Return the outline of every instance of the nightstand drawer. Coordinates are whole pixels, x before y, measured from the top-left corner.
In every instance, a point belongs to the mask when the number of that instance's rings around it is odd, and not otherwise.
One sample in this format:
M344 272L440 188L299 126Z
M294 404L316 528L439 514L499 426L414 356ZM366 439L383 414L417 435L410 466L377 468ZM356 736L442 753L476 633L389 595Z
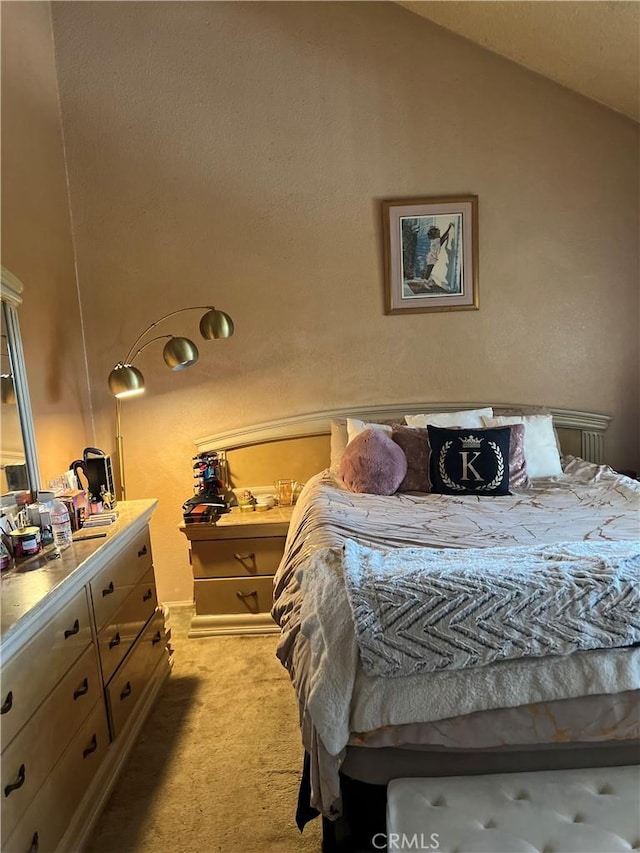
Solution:
M195 592L196 614L244 614L267 613L271 610L273 602L273 576L266 577L215 579L201 579L194 582Z
M100 631L132 591L136 584L152 565L152 556L149 530L146 528L113 560L103 569L96 576L90 583L90 587L97 630Z
M116 738L122 731L131 714L142 695L152 673L162 657L167 655L163 613L159 610L148 625L123 665L106 688L106 692L112 737Z
M274 537L191 541L193 572L194 578L217 578L273 575L278 567L284 551L285 537Z
M104 683L107 683L135 641L140 632L157 607L157 598L153 568L151 568L140 582L136 584L132 592L114 615L112 619L98 634L98 643Z
M5 839L38 790L71 739L102 695L102 685L99 677L95 649L90 646L31 718L27 724L2 753L1 771L2 803L2 838ZM7 796L7 786L15 786Z
M42 853L54 853L78 804L88 789L108 750L109 740L104 702L100 701L94 707L89 717L74 738L29 806L5 845L3 838L3 849L10 853L28 853L33 850Z
M0 699L2 706L1 742L3 751L37 708L91 642L91 634L87 593L83 589L49 621L20 652L3 665Z

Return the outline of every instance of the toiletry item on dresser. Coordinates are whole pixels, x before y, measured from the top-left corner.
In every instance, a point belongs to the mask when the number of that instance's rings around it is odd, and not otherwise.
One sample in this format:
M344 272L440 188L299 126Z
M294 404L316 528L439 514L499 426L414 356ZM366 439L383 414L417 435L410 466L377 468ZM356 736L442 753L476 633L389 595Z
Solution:
M26 510L27 511L28 523L33 526L40 526L40 505L37 503L32 503L27 505Z
M78 530L83 526L85 521L90 516L89 503L87 492L80 490L66 491L59 496L59 499L63 501L67 506L71 522L72 530Z
M54 542L51 516L52 506L56 494L51 490L41 489L36 492L36 502L27 508L30 515L31 522L40 527L43 548ZM37 517L35 510L36 506L38 512Z
M13 516L3 512L0 516L0 541L4 550L9 554L9 565L4 558L2 560L2 568L5 569L12 565L14 556L14 544L11 538L11 532L17 528L13 520Z
M12 531L9 535L13 543L13 553L16 558L21 558L35 555L41 551L41 541L40 528L35 526L22 527Z
M40 512L40 526L43 546L51 544L54 540L51 515L51 504L41 505Z
M41 532L41 539L43 547L53 542L53 535L51 523L50 511L51 507L50 503L43 503L39 501L27 506L28 521L31 526L39 527Z
M111 511L104 511L92 514L86 519L83 525L83 529L88 528L110 525L117 520L118 516L117 510Z

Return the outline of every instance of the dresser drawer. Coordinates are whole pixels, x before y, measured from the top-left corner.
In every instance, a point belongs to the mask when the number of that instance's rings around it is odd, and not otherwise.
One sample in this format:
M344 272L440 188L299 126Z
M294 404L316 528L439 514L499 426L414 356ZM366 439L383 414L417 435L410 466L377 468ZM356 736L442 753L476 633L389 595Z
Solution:
M18 653L2 666L0 696L2 712L0 729L2 752L34 712L91 642L91 631L86 590L82 590L54 616Z
M104 702L100 701L94 707L90 715L74 738L17 824L5 845L4 836L2 848L10 853L54 853L78 805L88 789L108 750L109 741Z
M111 621L98 633L98 644L104 684L107 683L135 641L140 632L157 607L157 598L153 568L150 568L142 579L135 585L127 598L113 616Z
M163 656L167 656L163 613L158 611L149 624L122 666L112 679L106 689L107 704L112 737L116 738L123 730L127 721L144 692L151 675Z
M244 577L248 576L273 575L278 567L284 551L285 537L269 537L234 539L203 540L191 541L193 578L226 577Z
M265 613L270 611L273 603L273 577L214 579L198 580L194 581L196 610L196 614L238 614Z
M102 686L99 676L95 650L91 645L3 752L0 768L2 795L2 838L6 837L34 796L69 742L81 726L93 707L102 695Z
M106 625L133 590L137 583L153 564L149 531L147 527L113 560L103 569L96 576L89 584L97 632Z

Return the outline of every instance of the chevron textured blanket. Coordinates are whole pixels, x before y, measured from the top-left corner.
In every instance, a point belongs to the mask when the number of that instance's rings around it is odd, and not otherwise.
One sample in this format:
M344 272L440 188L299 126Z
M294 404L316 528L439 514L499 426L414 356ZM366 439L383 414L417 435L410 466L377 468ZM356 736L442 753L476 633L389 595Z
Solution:
M404 548L381 551L347 540L344 545L344 576L363 668L369 675L400 676L449 669L464 669L509 659L569 654L575 651L640 645L640 545L628 542L580 542L548 545L533 549L526 547L498 547L482 549L446 549Z

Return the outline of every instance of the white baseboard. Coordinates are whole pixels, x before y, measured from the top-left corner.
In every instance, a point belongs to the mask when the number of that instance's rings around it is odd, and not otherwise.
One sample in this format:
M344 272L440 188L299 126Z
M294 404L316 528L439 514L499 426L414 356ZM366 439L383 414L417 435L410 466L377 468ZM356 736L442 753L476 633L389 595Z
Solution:
M227 635L274 634L279 633L280 629L268 612L257 614L193 615L188 635L189 638L196 638Z

